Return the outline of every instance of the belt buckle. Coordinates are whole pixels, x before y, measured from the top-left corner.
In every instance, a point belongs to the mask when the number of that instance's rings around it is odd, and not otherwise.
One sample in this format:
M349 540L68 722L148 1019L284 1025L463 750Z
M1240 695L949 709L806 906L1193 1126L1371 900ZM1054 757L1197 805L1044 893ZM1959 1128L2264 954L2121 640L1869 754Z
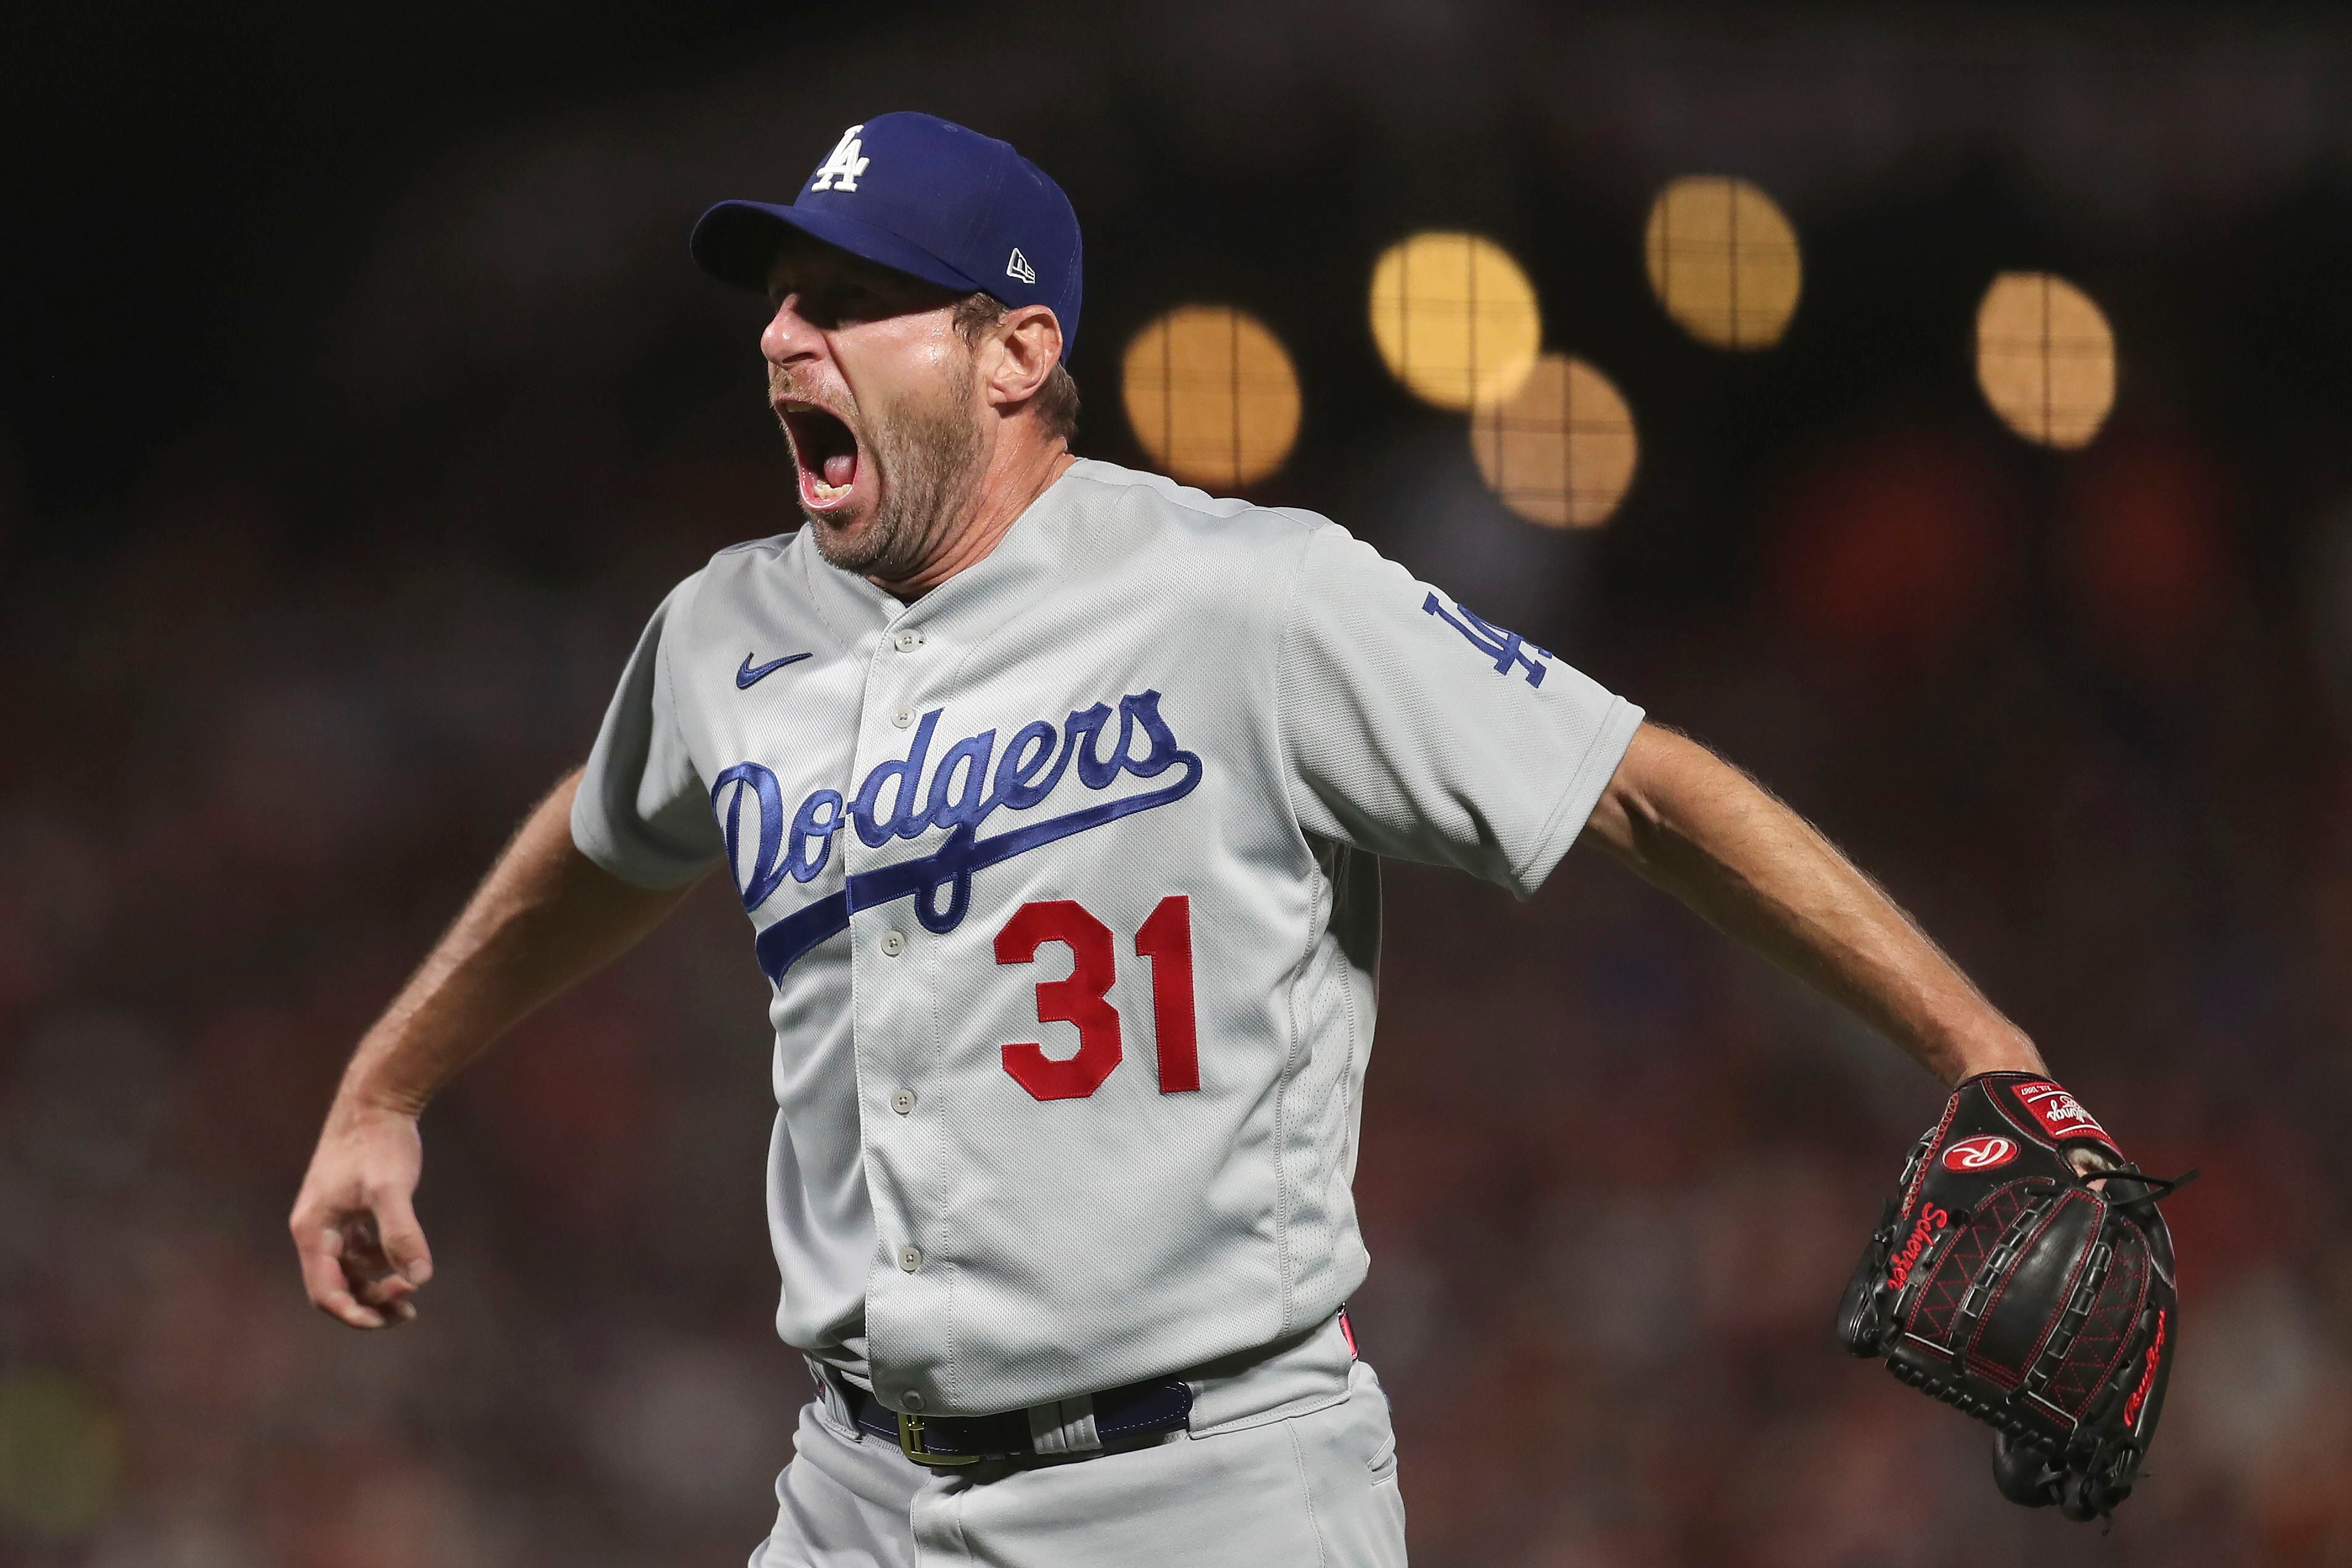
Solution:
M899 1447L906 1458L918 1464L931 1467L957 1467L979 1463L982 1455L952 1456L931 1453L924 1447L924 1416L901 1412L897 1414Z

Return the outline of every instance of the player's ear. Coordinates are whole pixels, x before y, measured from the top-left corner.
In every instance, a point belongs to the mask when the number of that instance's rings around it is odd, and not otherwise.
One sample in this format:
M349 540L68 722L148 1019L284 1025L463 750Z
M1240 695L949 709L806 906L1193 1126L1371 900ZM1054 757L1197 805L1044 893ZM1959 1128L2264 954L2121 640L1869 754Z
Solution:
M988 373L988 395L992 406L1004 406L1025 402L1036 395L1061 357L1063 336L1057 319L1049 308L1033 304L1010 310L995 330L1000 350Z

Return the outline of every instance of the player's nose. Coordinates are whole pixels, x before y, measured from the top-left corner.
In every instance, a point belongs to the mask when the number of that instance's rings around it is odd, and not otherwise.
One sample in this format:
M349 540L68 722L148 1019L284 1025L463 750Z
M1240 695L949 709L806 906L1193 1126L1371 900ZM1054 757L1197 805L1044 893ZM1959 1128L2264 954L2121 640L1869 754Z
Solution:
M802 296L795 292L782 297L771 320L763 331L761 341L762 353L770 363L780 365L823 355L823 336L801 311Z

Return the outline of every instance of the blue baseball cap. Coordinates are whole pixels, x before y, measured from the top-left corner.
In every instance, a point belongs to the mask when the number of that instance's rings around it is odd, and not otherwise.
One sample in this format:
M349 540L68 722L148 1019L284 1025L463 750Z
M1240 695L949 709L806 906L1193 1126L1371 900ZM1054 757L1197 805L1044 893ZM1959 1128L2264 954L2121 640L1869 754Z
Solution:
M789 232L808 236L877 264L959 292L985 292L1010 306L1044 305L1052 309L1062 330L1065 360L1076 340L1081 301L1082 242L1075 210L1057 184L1009 144L930 115L899 110L849 127L789 205L740 200L719 203L702 216L692 231L688 248L701 269L723 281L764 293L770 268Z

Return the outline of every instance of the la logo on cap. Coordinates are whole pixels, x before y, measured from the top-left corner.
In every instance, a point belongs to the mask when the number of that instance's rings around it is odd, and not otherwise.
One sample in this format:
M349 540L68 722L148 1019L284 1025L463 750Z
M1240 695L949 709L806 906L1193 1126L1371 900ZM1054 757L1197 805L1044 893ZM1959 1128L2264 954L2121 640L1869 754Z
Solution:
M845 131L824 163L819 168L810 185L812 191L839 190L845 192L856 192L857 178L865 173L870 160L862 155L861 134L866 126L861 122Z

